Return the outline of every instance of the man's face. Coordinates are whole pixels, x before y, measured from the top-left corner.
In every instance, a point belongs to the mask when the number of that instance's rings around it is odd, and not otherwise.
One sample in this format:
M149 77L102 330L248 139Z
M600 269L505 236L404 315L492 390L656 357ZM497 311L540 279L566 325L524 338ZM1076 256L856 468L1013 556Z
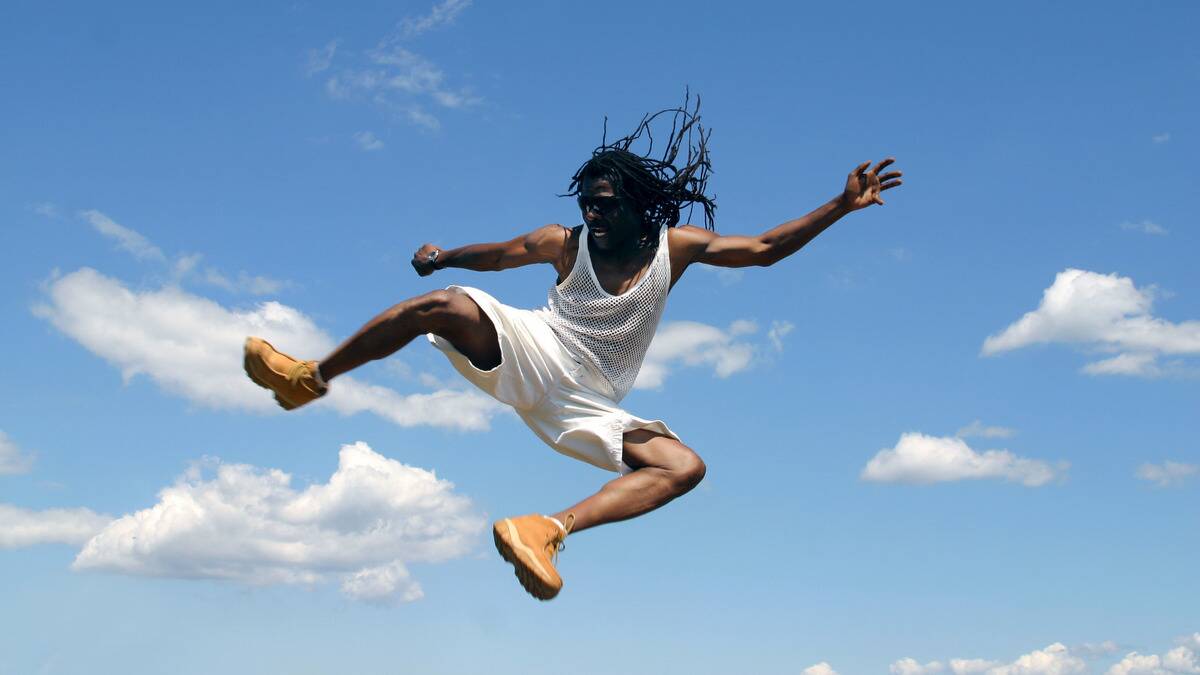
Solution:
M585 223L597 247L604 249L618 249L628 246L636 241L641 234L642 224L640 215L634 211L628 199L617 194L608 180L602 179L585 180L580 189L578 200Z

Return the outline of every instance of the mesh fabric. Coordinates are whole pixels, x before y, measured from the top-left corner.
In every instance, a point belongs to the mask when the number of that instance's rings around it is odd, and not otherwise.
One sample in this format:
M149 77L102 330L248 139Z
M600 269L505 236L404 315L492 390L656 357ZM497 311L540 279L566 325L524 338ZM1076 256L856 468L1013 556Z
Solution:
M662 315L670 285L671 272L667 239L668 227L660 227L658 248L649 268L633 287L620 295L614 296L601 287L591 262L586 229L582 233L574 267L562 282L548 291L548 307L540 311L541 316L567 348L591 362L612 386L612 399L619 402L632 387Z

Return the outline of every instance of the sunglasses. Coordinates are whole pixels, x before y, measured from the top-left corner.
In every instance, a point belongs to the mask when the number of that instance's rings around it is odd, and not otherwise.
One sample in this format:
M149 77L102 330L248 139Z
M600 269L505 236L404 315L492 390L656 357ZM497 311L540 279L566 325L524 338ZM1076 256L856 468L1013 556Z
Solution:
M589 196L579 195L577 199L578 204L582 212L586 213L592 210L602 214L609 214L615 212L620 206L620 198L615 196Z

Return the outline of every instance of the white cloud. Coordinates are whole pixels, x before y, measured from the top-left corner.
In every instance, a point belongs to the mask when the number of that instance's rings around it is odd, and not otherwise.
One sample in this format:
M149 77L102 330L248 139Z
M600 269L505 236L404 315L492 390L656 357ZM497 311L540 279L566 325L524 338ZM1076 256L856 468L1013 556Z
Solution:
M1138 289L1131 279L1113 274L1105 275L1077 269L1067 269L1057 275L1052 285L1044 291L1040 306L995 335L989 336L984 343L981 354L989 356L1040 343L1062 343L1082 345L1097 351L1116 353L1113 357L1087 364L1082 371L1093 375L1116 374L1152 377L1182 366L1178 363L1158 364L1158 358L1165 355L1188 356L1200 354L1200 321L1170 322L1152 315L1153 288Z
M1082 369L1083 373L1090 375L1122 375L1148 377L1155 377L1163 374L1163 370L1159 367L1156 354L1150 353L1123 353L1116 356L1086 364Z
M104 214L96 210L87 210L80 212L80 216L89 222L95 230L117 242L118 247L132 254L137 258L164 261L166 258L162 251L141 234L117 223Z
M1105 675L1180 675L1200 673L1200 632L1178 639L1179 645L1160 656L1156 654L1140 654L1135 651L1127 654L1107 671Z
M1126 222L1120 224L1121 229L1129 231L1138 231L1146 234L1163 236L1169 234L1168 230L1160 225L1148 220L1143 220L1139 222Z
M344 580L341 586L342 592L351 597L366 602L381 604L393 604L397 602L412 602L425 596L419 584L413 581L407 570L402 564L394 562L382 566L360 570Z
M987 673L993 668L999 667L1003 665L999 662L980 659L951 659L949 663L950 671L953 675L974 675Z
M310 76L329 70L340 40L333 40L320 49L309 49L307 55L307 64L305 70L306 74Z
M399 27L400 32L406 37L414 37L442 25L453 23L459 14L472 4L472 0L444 0L442 2L433 6L428 14L420 17L410 17L403 19Z
M32 456L22 453L19 447L9 438L5 432L0 431L0 475L27 473L32 468L33 460Z
M163 389L206 407L270 412L278 410L269 392L254 385L242 370L242 345L247 335L260 335L284 351L308 358L322 356L331 350L335 342L300 311L276 302L263 302L252 309L234 310L172 286L138 292L90 268L83 268L49 283L45 302L34 307L34 313L120 370L125 381L143 373ZM392 390L343 377L334 382L329 394L312 405L317 408L327 407L346 415L369 411L402 426L426 425L469 430L488 429L490 418L503 408L492 399L474 391L441 390L428 394L403 395Z
M892 663L889 667L889 672L892 675L930 675L944 672L945 668L943 664L937 661L933 661L925 664L921 664L914 659L907 657Z
M892 483L927 484L974 479L999 479L1020 483L1027 487L1041 486L1064 474L1067 467L1065 463L1053 467L1045 461L1021 458L1006 450L990 450L978 452L970 448L960 437L937 437L911 432L903 434L894 448L881 450L865 466L860 476L863 480Z
M360 131L352 135L355 142L362 150L370 152L379 150L384 147L384 143L370 131Z
M788 321L772 321L772 325L767 334L767 336L775 350L779 352L783 350L783 338L794 330L794 324Z
M978 437L987 438L1007 438L1016 435L1016 430L1009 428L998 426L985 426L982 421L977 419L966 426L958 430L955 435L960 438Z
M81 545L103 528L112 520L111 516L102 515L85 508L53 509L35 511L0 503L0 549L11 549L51 543Z
M1168 142L1171 138L1171 134L1165 132L1160 134L1155 135L1151 137L1152 142L1156 144L1160 144Z
M910 251L903 247L897 247L895 248L889 249L889 254L898 262L907 262L912 259L912 255Z
M955 658L944 661L933 661L923 664L912 658L902 658L892 663L889 668L891 675L939 675L944 672L953 675L1076 675L1098 672L1089 667L1089 663L1113 654L1119 649L1115 642L1105 641L1098 643L1088 643L1072 648L1057 642L1019 657L1010 662L974 658L970 659ZM1105 671L1106 675L1169 675L1200 674L1200 632L1176 640L1178 646L1161 655L1130 653Z
M707 324L689 321L676 321L663 323L652 341L634 386L640 389L652 389L662 387L672 367L678 364L686 366L710 366L717 376L723 378L745 369L751 365L755 352L754 346L745 342L739 342L735 338L757 329L752 322L741 320L734 322L727 331Z
M400 602L421 598L421 588L410 578L405 563L443 561L469 553L485 526L484 516L475 512L469 499L454 492L454 486L429 471L386 458L361 442L341 447L337 469L327 482L298 489L291 486L291 476L281 470L209 461L194 466L173 485L162 490L156 505L118 518L87 542L73 564L73 569L112 572L140 576L227 580L252 585L338 583L348 596L374 602Z
M1160 487L1169 487L1181 484L1188 479L1200 473L1200 466L1192 464L1182 463L1167 460L1158 465L1149 463L1145 463L1139 466L1135 474L1137 478L1155 483Z
M839 675L828 663L823 661L808 667L802 671L802 675Z
M1086 672L1087 665L1084 659L1072 653L1067 647L1060 643L1054 643L1041 650L1037 650L1017 658L1013 663L994 666L983 672L987 675L1069 675Z

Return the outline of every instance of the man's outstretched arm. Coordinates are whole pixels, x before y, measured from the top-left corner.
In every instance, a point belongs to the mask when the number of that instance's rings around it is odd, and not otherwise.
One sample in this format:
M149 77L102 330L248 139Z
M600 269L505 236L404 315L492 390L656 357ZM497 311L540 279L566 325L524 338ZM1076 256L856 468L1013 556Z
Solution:
M709 231L693 227L680 228L680 234L684 244L685 260L724 267L768 266L793 254L843 216L851 212L875 204L884 204L880 192L902 184L900 171L893 171L880 175L881 171L893 163L895 159L887 158L869 170L870 162L862 163L849 174L843 193L804 216L784 223L758 236L721 236Z
M551 224L505 242L474 244L452 249L441 249L428 243L419 248L414 255L412 265L420 276L427 276L436 270L452 267L481 271L498 271L538 263L553 263L562 257L570 231L560 225Z

